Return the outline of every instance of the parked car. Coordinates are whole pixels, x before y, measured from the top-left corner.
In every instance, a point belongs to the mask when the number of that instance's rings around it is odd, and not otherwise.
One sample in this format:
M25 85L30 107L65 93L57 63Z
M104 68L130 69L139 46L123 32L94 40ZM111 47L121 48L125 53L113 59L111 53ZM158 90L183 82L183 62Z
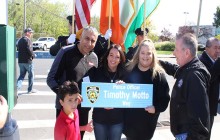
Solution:
M37 39L38 40L32 43L33 45L33 49L34 51L38 49L40 49L44 51L45 51L51 47L51 46L55 44L56 40L55 38L51 37L41 37Z

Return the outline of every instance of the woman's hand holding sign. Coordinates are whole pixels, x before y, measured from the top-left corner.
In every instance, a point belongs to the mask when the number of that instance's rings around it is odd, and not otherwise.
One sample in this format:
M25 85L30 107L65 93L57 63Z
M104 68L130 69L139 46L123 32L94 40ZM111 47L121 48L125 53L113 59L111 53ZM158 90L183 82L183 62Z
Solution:
M149 106L145 108L145 110L152 114L156 113L155 112L155 107L153 106Z

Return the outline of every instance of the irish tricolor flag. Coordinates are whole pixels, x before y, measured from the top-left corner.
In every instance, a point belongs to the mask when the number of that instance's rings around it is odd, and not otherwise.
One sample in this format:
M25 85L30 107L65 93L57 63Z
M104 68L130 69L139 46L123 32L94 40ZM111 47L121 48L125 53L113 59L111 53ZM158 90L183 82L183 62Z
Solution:
M144 19L144 0L111 0L112 2L112 10L110 10L110 0L102 0L101 14L100 17L100 31L103 35L109 27L109 12L112 11L111 16L111 20L110 26L111 24L112 34L111 41L117 44L119 44L125 47L126 52L128 48L131 47L135 39L135 32L134 34L135 29L140 27L143 23ZM160 0L145 0L145 5L146 3L145 10L145 18L149 17L149 16L154 10L157 6L159 4Z

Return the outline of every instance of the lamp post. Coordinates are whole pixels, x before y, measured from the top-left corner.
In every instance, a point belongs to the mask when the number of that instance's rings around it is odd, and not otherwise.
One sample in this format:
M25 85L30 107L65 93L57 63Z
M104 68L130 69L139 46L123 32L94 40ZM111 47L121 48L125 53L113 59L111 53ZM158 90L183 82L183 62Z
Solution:
M24 0L24 31L26 28L26 0Z
M199 28L200 20L201 12L202 4L202 0L200 0L199 9L198 14L197 25L196 36L198 40Z
M184 12L185 16L185 25L186 27L187 16L189 13L190 12Z

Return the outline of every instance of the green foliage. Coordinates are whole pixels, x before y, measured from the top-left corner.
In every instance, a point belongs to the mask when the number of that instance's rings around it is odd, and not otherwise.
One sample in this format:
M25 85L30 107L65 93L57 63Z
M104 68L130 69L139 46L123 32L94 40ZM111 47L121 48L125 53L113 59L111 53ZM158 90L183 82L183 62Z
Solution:
M166 41L165 42L161 42L155 43L155 46L156 50L165 51L173 51L175 47L175 43L174 42Z
M214 37L217 38L219 41L220 39L220 34Z
M90 25L94 27L100 32L100 23L99 25L100 21L100 18L96 16L92 17L91 16L91 20Z
M214 13L214 19L213 26L218 27L216 28L220 27L220 7L219 5L216 9L216 13Z
M47 0L26 0L26 27L31 27L34 31L35 32L33 37L36 39L41 36L49 36L57 38L58 36L63 35L68 35L69 30L68 27L68 23L66 19L67 15L69 15L66 10L68 5L68 3L62 3L58 1L56 2L51 3L51 1ZM21 37L23 31L24 25L24 0L17 0L15 1L13 0L8 2L8 15L9 25L14 26L17 32L17 38Z
M159 39L159 38L156 34L152 33L149 33L148 35L148 39L149 37L153 42L157 42Z
M173 51L157 51L157 54L168 55L174 54L173 53Z

